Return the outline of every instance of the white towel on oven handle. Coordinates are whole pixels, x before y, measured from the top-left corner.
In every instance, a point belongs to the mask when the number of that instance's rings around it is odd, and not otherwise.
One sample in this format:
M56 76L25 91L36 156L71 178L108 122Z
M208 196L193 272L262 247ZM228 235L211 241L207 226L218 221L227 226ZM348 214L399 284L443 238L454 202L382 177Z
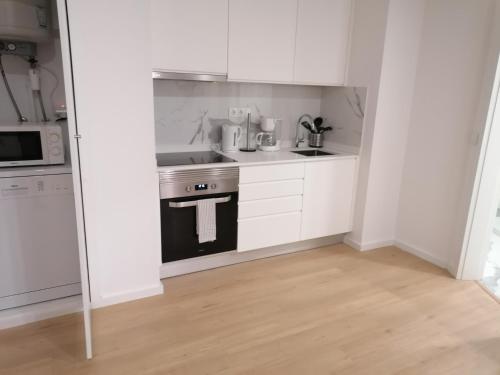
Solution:
M212 242L216 240L216 199L206 199L198 200L196 206L196 222L198 238L199 243Z

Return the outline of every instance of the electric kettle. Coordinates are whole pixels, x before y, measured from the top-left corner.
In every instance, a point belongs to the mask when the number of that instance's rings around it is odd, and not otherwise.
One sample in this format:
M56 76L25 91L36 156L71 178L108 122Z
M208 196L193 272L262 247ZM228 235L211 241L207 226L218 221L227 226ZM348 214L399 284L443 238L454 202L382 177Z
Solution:
M240 126L233 124L224 124L222 127L222 152L233 152L238 151L240 139L241 138L242 130Z

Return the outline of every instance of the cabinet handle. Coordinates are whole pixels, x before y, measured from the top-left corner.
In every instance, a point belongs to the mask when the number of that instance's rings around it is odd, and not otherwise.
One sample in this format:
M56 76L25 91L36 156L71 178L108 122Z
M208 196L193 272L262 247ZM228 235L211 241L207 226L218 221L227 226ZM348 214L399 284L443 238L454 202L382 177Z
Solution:
M180 208L193 207L197 205L198 200L194 201L176 202L169 202L169 207L174 208ZM216 198L215 201L216 204L221 203L226 203L230 201L231 201L231 196L228 196L224 197Z

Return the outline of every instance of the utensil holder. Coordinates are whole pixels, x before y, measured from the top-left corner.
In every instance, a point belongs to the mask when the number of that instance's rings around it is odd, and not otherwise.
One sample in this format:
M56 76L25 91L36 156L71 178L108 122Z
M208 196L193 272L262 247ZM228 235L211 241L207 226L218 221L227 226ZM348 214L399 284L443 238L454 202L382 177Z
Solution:
M320 148L324 147L323 146L323 134L321 133L310 133L309 136L309 147Z

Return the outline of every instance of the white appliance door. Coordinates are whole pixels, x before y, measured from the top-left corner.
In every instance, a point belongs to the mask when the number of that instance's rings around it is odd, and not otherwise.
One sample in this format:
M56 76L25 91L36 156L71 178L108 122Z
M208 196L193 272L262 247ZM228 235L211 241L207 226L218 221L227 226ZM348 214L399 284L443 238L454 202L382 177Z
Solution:
M0 178L0 251L0 273L2 281L0 285L0 309L7 308L80 293L80 276L72 177L71 174L7 178Z

